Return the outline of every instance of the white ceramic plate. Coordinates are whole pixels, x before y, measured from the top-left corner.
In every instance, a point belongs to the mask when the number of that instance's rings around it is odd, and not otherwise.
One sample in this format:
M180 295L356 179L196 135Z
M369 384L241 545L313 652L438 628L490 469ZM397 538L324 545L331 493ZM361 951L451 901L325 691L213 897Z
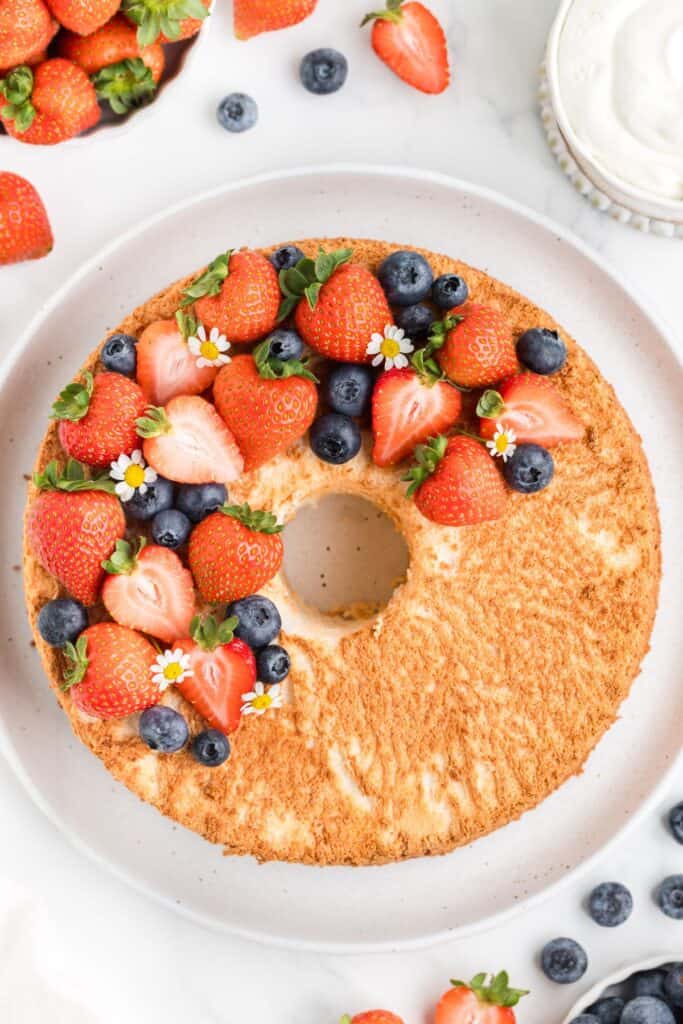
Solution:
M93 259L45 307L5 362L0 407L4 493L0 509L0 567L6 584L0 624L6 643L0 670L0 746L31 795L76 845L142 891L202 922L278 944L335 951L407 948L490 926L541 897L590 862L652 803L680 748L680 644L680 524L683 519L679 465L681 370L659 324L585 248L548 222L489 192L438 175L398 169L330 167L270 175L230 185L180 205L119 239ZM372 236L455 254L512 284L552 312L584 344L617 389L645 441L657 487L664 532L664 581L652 648L621 719L602 741L584 772L517 823L448 856L374 868L315 868L222 857L220 850L167 821L112 780L101 765L75 738L46 684L25 621L19 571L24 474L29 473L52 399L103 335L148 296L230 246L261 245L316 235Z

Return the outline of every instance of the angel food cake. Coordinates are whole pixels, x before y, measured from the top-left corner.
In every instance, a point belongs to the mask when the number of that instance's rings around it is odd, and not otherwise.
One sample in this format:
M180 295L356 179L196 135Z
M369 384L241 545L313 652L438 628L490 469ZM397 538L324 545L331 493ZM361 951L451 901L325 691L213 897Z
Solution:
M95 351L55 402L28 492L24 567L29 616L46 674L76 733L115 777L155 808L234 854L317 864L370 864L450 851L519 817L576 772L616 717L648 647L660 577L659 527L651 479L638 436L611 388L584 350L543 310L487 274L445 256L367 240L322 238L264 251L231 250L137 308ZM370 615L324 614L302 601L283 573L283 523L330 494L361 496L390 518L407 543L410 564L387 603Z

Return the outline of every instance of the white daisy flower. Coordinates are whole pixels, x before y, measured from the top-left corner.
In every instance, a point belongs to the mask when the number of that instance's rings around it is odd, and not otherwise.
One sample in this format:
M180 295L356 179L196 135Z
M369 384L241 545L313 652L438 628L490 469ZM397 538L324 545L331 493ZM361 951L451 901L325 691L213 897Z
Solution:
M137 491L143 496L147 490L147 485L156 481L157 477L155 470L146 465L141 449L136 449L130 456L123 454L115 461L111 463L110 477L116 481L115 492L123 503L131 500Z
M170 685L180 683L186 678L194 674L190 666L190 656L179 648L174 650L168 649L158 655L150 670L152 674L153 681L163 693Z
M492 457L501 457L504 463L513 455L516 449L516 435L514 431L508 428L503 428L500 423L496 423L496 431L492 439L485 443Z
M204 325L199 325L195 334L188 337L187 342L191 353L197 357L196 364L199 368L206 367L216 367L224 365L230 362L230 357L226 354L231 345L216 327L211 328L208 338Z
M372 366L380 366L383 362L385 370L395 368L404 368L408 366L408 360L407 355L414 351L414 347L410 339L406 338L404 330L394 325L385 325L383 336L377 332L373 333L366 350L366 355L373 355Z
M250 714L261 715L270 709L276 709L282 707L284 702L284 696L280 684L271 685L266 691L263 683L257 681L253 691L246 694L242 697L242 714L246 715Z

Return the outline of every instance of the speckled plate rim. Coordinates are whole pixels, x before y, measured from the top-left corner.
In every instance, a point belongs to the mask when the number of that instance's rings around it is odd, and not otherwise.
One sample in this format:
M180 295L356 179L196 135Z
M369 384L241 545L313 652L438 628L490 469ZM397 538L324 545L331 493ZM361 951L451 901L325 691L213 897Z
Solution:
M229 924L171 899L97 851L65 822L29 777L0 712L0 752L31 799L75 848L135 890L204 927L285 949L332 954L363 954L422 949L493 928L536 906L586 873L603 859L656 805L683 756L681 748L623 825L617 829L609 840L557 880L503 910L464 925L433 931L409 939L353 942L313 941L270 934L264 930ZM136 239L158 224L193 206L249 187L281 183L296 178L309 179L340 174L412 181L417 186L433 185L467 193L525 219L569 246L599 269L614 286L624 289L623 275L617 275L604 260L573 234L550 219L493 190L436 172L399 165L392 166L357 163L333 163L280 170L240 179L193 196L156 213L110 242L83 264L45 303L7 353L0 367L0 394L31 338L75 286L101 265L120 247ZM683 377L683 361L668 340L673 334L659 316L651 313L644 298L629 283L629 293L645 319L649 321Z
M633 963L625 964L594 985L575 1003L572 1009L563 1020L562 1024L571 1024L575 1017L582 1013L598 999L607 988L622 983L637 972L655 969L669 963L683 962L683 953L679 954L663 954Z

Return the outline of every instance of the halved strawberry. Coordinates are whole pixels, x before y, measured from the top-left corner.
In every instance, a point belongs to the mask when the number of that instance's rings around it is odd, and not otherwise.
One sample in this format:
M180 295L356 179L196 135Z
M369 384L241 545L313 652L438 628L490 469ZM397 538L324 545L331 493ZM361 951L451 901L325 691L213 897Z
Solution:
M191 395L200 394L211 386L220 368L218 364L214 366L198 366L198 356L191 351L187 340L200 328L195 319L179 312L177 320L158 320L148 325L140 336L137 347L137 380L148 401L154 405L164 405L171 399L179 395Z
M237 479L243 471L244 462L233 436L211 403L198 396L183 396L174 398L163 407L149 407L145 416L137 420L138 435L144 438L143 449L145 460L161 475L175 482L193 484L216 482L229 483Z
M372 422L374 441L372 456L375 463L380 466L392 465L409 456L418 444L445 431L456 422L461 412L462 402L460 392L445 381L435 381L408 368L404 369L393 369L381 375L376 382L372 398Z
M137 545L119 539L114 552L102 566L109 575L102 588L102 600L106 609L116 622L151 635L167 642L189 635L190 624L195 612L195 601L192 577L176 553L162 546L146 546L145 538L138 538Z
M410 85L425 93L436 94L443 92L449 84L450 74L446 37L441 25L432 12L421 3L401 0L387 0L386 10L368 14L361 25L374 21L372 33L372 45L377 55L393 72Z
M489 979L486 973L477 974L469 983L453 980L451 989L444 994L437 1005L434 1018L434 1024L514 1024L516 1018L512 1007L516 1006L521 998L528 994L527 990L510 988L508 974L502 971Z
M233 638L233 631L239 622L235 616L218 624L213 616L202 618L198 616L193 619L191 626L191 638L182 638L173 644L174 648L179 648L189 655L191 672L177 685L184 698L193 704L209 725L225 733L236 731L240 721L243 695L251 691L256 680L256 661L251 648L241 640Z
M487 390L478 402L477 411L480 416L480 435L488 439L493 437L498 424L514 432L516 441L521 443L532 442L548 448L564 442L580 440L586 429L572 412L561 392L547 377L531 373L524 373L509 378L502 383L497 391Z

